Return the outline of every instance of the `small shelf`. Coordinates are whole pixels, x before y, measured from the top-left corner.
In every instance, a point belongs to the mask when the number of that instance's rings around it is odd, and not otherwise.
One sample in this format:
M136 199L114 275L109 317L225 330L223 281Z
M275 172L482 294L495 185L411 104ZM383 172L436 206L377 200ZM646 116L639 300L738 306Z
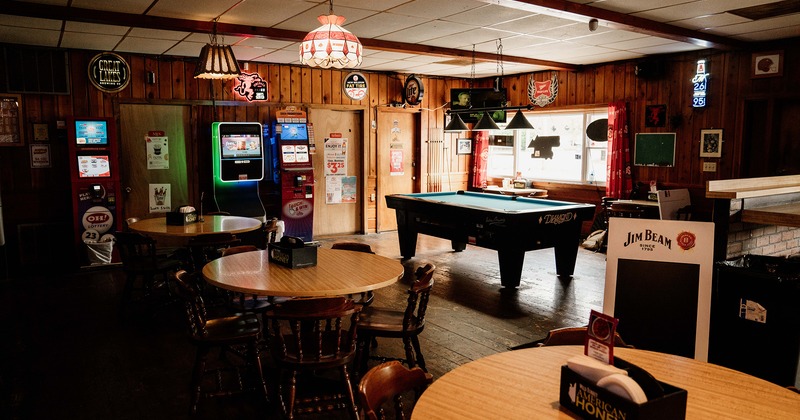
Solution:
M708 181L706 191L706 198L721 199L737 199L752 198L794 193L800 193L800 175L787 176L736 179Z
M766 207L762 208L746 209L742 211L741 219L743 222L768 225L776 225L794 227L800 227L800 203L792 203L788 204Z

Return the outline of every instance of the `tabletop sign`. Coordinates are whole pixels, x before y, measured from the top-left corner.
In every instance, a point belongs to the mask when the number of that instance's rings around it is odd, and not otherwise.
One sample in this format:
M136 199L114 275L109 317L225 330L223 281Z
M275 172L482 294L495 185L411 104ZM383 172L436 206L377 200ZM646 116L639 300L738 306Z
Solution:
M115 93L124 89L130 81L130 68L128 63L120 56L114 53L104 52L93 57L88 66L88 75L91 82L97 89L109 93Z
M368 87L366 79L363 74L354 71L346 76L343 82L343 89L347 97L353 100L359 101L365 98L368 91Z
M613 355L615 335L618 319L591 309L590 318L587 330L587 335L584 352L586 355L605 363L613 365L614 360Z
M406 79L404 87L404 96L405 102L412 106L420 104L424 94L424 86L421 80L415 75L411 73Z

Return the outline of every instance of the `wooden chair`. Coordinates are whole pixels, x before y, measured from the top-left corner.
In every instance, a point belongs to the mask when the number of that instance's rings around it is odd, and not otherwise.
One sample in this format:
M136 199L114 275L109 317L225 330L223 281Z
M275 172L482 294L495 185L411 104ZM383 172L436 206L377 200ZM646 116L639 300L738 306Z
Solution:
M122 302L120 306L120 315L124 314L127 306L131 301L137 278L142 277L141 288L143 292L143 297L149 297L156 287L156 276L162 277L165 285L168 285L169 274L179 269L183 261L157 254L156 241L147 235L135 232L114 232L115 240L122 262L122 269L126 276L126 280L123 290Z
M359 334L358 338L359 344L358 348L359 352L357 359L360 374L365 372L369 358L385 361L388 360L399 360L404 362L411 368L418 365L423 370L427 372L418 337L425 327L425 319L430 293L434 283L433 276L436 267L430 263L416 269L414 282L409 289L406 309L401 311L371 306L364 309L358 324ZM401 338L404 344L405 358L395 358L380 356L370 356L370 342L379 337L388 338Z
M346 250L374 254L374 253L369 244L357 242L337 242L332 244L331 249ZM373 291L369 291L360 293L360 296L348 295L356 303L365 306L372 304L374 297Z
M358 418L348 366L354 360L356 349L356 335L357 323L361 307L342 296L307 299L293 299L276 305L264 314L266 324L265 333L273 359L280 372L278 395L284 415L290 419L299 414L346 408L353 419ZM316 374L337 369L340 377L338 389L329 394L322 394L324 378ZM311 380L307 387L304 380Z
M266 241L267 244L277 242L278 222L278 218L274 217L265 222L263 226L263 231L265 235Z
M240 242L236 236L229 232L219 232L217 233L208 233L195 236L190 238L187 243L187 247L189 250L192 270L197 272L201 271L204 265L212 260L220 257L223 250L229 247L238 245Z
M268 393L257 345L262 329L260 322L256 314L248 314L208 318L203 298L194 286L195 281L186 270L176 272L174 279L177 294L185 301L187 323L190 341L197 347L190 387L191 396L190 403L190 415L196 414L200 400L204 398L224 396L251 391L262 393L266 401ZM209 353L216 348L220 353L219 366L209 369ZM243 357L245 372L240 366L233 365L227 356L228 352ZM227 351L241 345L245 348L243 352ZM205 380L210 376L214 380ZM249 371L249 378L244 374ZM215 384L210 388L209 383Z
M391 361L379 365L369 370L359 383L359 398L366 420L379 420L387 418L383 406L391 401L393 406L395 419L406 419L403 402L402 395L410 391L414 391L416 399L427 386L432 383L432 375L417 367L409 370L398 361Z

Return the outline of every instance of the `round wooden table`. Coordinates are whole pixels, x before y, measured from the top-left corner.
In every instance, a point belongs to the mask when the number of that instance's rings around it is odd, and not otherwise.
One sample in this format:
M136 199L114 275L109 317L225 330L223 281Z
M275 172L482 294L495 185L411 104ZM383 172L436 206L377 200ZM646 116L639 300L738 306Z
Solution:
M181 237L185 239L202 234L210 233L227 232L235 234L248 232L257 230L262 226L262 222L254 218L235 216L205 215L203 221L180 226L174 225L166 225L166 217L143 219L131 224L128 229L158 238L163 237Z
M268 251L257 251L241 253L218 258L205 265L202 271L203 277L211 284L231 291L268 296L296 296L313 297L342 295L360 293L384 287L397 282L404 275L404 268L399 261L374 254L353 251L318 248L317 266L293 269L268 261Z
M485 357L460 366L434 381L417 402L411 420L455 419L571 419L577 417L565 409L560 409L559 398L560 369L570 357L583 353L583 346L552 346L504 352ZM615 355L646 370L659 380L684 389L688 392L686 419L778 419L783 420L800 418L800 394L761 379L723 367L678 356L648 351L615 347Z

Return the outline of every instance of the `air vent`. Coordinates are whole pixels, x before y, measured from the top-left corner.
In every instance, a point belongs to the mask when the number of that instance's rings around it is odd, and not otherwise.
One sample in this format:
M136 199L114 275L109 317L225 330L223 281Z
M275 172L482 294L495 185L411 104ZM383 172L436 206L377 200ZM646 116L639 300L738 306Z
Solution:
M800 13L800 0L786 0L778 2L743 8L740 9L730 10L729 13L752 20L758 20L797 13Z

